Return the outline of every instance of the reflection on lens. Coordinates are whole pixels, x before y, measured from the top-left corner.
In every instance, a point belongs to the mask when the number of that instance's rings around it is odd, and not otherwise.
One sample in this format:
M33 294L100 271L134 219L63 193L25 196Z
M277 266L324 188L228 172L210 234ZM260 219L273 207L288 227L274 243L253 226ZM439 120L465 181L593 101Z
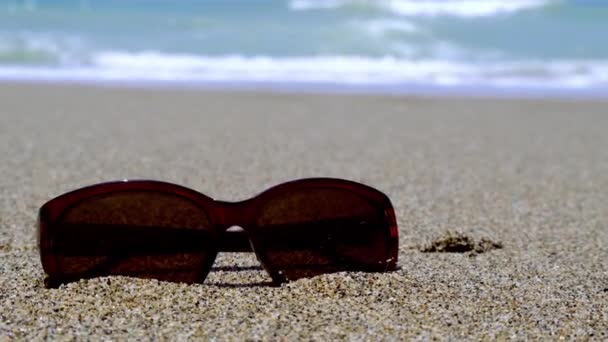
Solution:
M215 237L211 233L209 220L205 212L194 203L182 197L167 193L144 191L127 191L89 198L68 209L54 229L54 248L56 252L59 272L68 277L82 276L121 275L185 282L194 282L199 280L201 270L209 258L213 258L215 252L211 252Z
M257 221L258 230L256 243L270 267L280 272L289 280L326 273L349 270L372 271L385 269L387 264L389 226L384 210L365 198L346 190L325 188L303 190L282 195L273 199L265 205Z

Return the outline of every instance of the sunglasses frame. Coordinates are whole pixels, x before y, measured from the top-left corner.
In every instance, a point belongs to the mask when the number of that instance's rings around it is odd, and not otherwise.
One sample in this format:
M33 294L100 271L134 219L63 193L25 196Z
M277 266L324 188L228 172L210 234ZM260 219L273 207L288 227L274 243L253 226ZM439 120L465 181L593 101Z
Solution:
M81 188L61 195L45 203L39 210L38 223L38 243L42 266L48 276L45 281L46 287L57 287L61 284L81 279L100 276L100 274L82 276L72 279L62 274L58 262L53 240L55 226L70 209L85 200L102 195L132 191L145 191L165 193L177 196L187 200L199 207L208 217L212 230L219 235L234 236L239 234L227 234L228 229L235 226L242 228L242 233L247 233L251 248L258 260L271 277L274 285L280 285L288 280L264 257L265 253L256 242L257 228L256 221L265 204L284 193L290 193L305 189L337 189L347 191L365 199L384 212L387 224L386 240L386 262L373 269L363 269L359 271L382 272L395 270L398 257L398 230L394 210L389 198L382 192L366 185L348 180L332 178L307 178L285 182L272 187L251 198L236 202L216 200L192 189L176 184L153 180L129 180L101 183ZM197 283L202 283L210 271L219 251L246 251L238 248L216 248L202 267Z

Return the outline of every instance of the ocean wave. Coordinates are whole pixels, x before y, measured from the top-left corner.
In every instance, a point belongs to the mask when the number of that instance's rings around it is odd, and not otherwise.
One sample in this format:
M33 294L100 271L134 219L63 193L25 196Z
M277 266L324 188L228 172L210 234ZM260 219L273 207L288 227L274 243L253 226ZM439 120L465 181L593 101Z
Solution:
M434 0L412 1L397 1L393 0L388 2L384 5L395 13L406 16L447 16L470 17L482 17L514 13L520 11L533 9L545 6L549 3L547 0L511 0L507 1L501 0L463 0L441 1Z
M85 45L79 37L67 35L57 35L41 33L21 32L9 34L0 34L0 64L11 64L15 65L30 64L38 65L43 64L55 65L57 64L68 65L78 63L82 58L85 53L86 49Z
M323 10L341 8L351 6L351 7L383 9L398 15L407 16L445 16L468 17L484 17L505 14L515 13L520 11L540 8L552 3L555 0L443 0L331 0L291 0L289 3L289 8L295 11L312 10Z
M348 3L348 0L291 0L289 3L289 9L296 11L309 10L320 9L328 9L337 8L342 6Z
M213 57L190 55L163 54L158 52L131 53L116 51L108 51L94 55L91 65L76 67L0 67L0 78L7 79L120 81L223 82L276 82L309 84L380 85L415 84L445 86L480 86L531 87L573 89L608 85L608 61L509 61L486 63L470 63L441 60L410 60L391 57L377 58L341 56L286 58L233 56Z
M375 36L380 37L390 34L398 33L403 34L412 34L421 32L422 29L412 22L401 19L375 19L374 20L362 21L358 21L354 24L364 29L364 31L371 35Z

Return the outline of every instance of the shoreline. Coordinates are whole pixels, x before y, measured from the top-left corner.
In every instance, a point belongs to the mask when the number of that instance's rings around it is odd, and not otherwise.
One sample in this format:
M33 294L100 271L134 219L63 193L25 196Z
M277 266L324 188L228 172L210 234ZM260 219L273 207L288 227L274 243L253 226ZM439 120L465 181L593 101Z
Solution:
M346 95L381 96L443 98L470 98L516 100L550 100L559 99L578 101L608 101L608 85L591 89L566 89L534 87L503 87L483 85L471 86L447 86L412 84L378 85L358 85L319 83L231 81L205 81L129 80L67 79L26 79L0 78L0 84L19 84L35 86L78 86L108 88L141 89L158 89L162 90L185 89L193 91L216 92L250 92L318 95Z

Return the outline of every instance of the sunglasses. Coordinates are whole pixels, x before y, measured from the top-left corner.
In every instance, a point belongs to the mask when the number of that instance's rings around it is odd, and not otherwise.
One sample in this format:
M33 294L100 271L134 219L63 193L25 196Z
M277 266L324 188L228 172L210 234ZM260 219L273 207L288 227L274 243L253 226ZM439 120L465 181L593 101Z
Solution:
M398 231L392 204L387 196L374 188L348 180L325 178L312 178L292 181L275 186L250 199L238 202L218 201L188 188L170 183L147 180L120 181L93 185L64 194L45 203L39 210L38 240L42 266L47 275L45 285L50 288L81 279L113 275L118 275L188 283L202 283L211 269L218 252L253 252L276 286L291 280L342 271L386 272L396 269L398 249Z

